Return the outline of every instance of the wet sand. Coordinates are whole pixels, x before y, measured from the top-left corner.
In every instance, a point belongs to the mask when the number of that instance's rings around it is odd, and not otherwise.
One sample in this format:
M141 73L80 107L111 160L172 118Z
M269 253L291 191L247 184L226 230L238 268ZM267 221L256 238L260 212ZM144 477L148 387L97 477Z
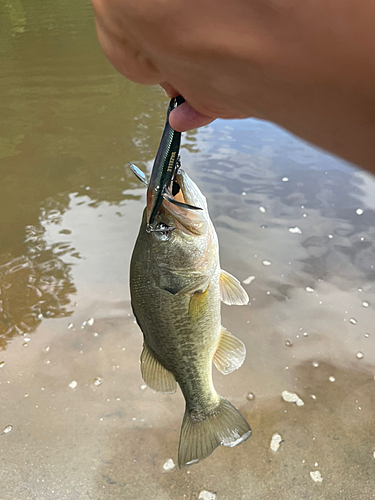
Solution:
M202 130L184 135L181 163L207 196L210 212L219 236L222 267L240 279L251 297L249 307L222 307L223 325L247 345L247 358L241 369L227 376L214 372L215 389L235 405L251 423L253 436L235 449L219 448L206 460L185 470L162 468L170 458L176 465L179 434L184 407L182 394L160 395L145 387L138 368L143 339L131 313L128 280L129 261L144 204L145 191L125 166L129 159L149 173L163 125L166 103L160 91L130 84L116 74L98 51L90 8L68 1L56 9L53 2L23 1L6 10L5 27L1 32L0 129L3 178L0 190L0 500L81 499L232 500L375 499L375 429L374 425L375 353L375 179L345 163L311 147L274 126L255 120L218 122ZM299 395L303 406L282 399L283 390ZM271 451L271 438L280 434L279 448Z

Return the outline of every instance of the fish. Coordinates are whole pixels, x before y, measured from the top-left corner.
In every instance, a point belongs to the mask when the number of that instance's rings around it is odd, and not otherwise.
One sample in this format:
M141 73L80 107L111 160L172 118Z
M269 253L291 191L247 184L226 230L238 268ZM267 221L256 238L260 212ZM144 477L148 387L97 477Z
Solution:
M180 468L196 463L207 457L219 446L235 447L252 436L249 423L231 403L216 392L212 379L212 364L223 374L230 373L242 365L246 355L245 345L221 325L221 302L230 305L246 305L250 299L238 280L220 267L218 238L209 214L206 199L198 187L182 169L178 167L167 191L180 203L168 202L168 196L164 198L156 214L152 231L147 230L149 209L145 208L131 260L130 271L131 304L135 318L143 334L143 348L140 359L142 377L149 388L162 393L175 393L178 384L185 399L185 411L182 422L178 452L178 464ZM199 206L200 210L190 208Z

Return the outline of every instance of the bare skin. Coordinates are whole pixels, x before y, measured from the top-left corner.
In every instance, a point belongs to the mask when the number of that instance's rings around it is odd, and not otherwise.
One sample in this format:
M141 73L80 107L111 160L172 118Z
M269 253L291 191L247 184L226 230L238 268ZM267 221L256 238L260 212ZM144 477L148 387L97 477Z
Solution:
M186 102L171 113L170 122L173 128L183 131L202 126L217 118L242 118L253 116L273 121L303 138L375 173L375 4L374 0L232 0L91 0L95 10L98 38L105 54L118 70L129 79L144 84L161 84L169 96L184 95Z

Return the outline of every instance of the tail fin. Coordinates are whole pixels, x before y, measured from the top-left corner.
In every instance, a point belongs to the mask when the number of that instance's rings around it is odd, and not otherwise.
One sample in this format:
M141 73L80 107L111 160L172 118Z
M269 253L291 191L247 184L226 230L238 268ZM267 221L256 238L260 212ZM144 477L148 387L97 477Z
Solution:
M202 419L193 418L186 410L185 412L181 429L178 457L179 467L194 464L210 455L219 445L233 447L243 442L251 436L251 430L249 424L236 408L227 399L221 398L219 404L213 412Z

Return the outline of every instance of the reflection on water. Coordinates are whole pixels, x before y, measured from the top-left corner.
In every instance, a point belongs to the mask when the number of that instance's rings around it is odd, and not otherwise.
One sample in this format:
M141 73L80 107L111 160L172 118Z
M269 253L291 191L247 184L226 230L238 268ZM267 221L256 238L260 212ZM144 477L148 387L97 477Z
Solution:
M373 497L374 436L375 316L375 178L311 147L274 126L255 120L218 122L198 132L183 134L182 164L206 195L211 215L219 236L222 266L242 280L252 301L247 308L223 308L223 324L247 345L248 356L241 370L226 377L214 372L216 390L231 400L252 424L253 437L236 449L219 449L204 462L184 471L162 468L176 458L183 397L157 394L145 387L138 370L142 339L130 310L127 271L144 204L145 191L125 165L130 160L149 172L165 119L166 103L159 89L135 86L116 74L98 50L90 5L69 0L60 3L42 0L4 0L0 5L0 149L2 180L0 187L0 474L3 500L53 498L62 500L128 498L165 500L198 499L201 492L217 493L217 499L368 499ZM302 407L282 399L283 390L297 395L305 403ZM276 452L269 447L274 434L282 437Z

